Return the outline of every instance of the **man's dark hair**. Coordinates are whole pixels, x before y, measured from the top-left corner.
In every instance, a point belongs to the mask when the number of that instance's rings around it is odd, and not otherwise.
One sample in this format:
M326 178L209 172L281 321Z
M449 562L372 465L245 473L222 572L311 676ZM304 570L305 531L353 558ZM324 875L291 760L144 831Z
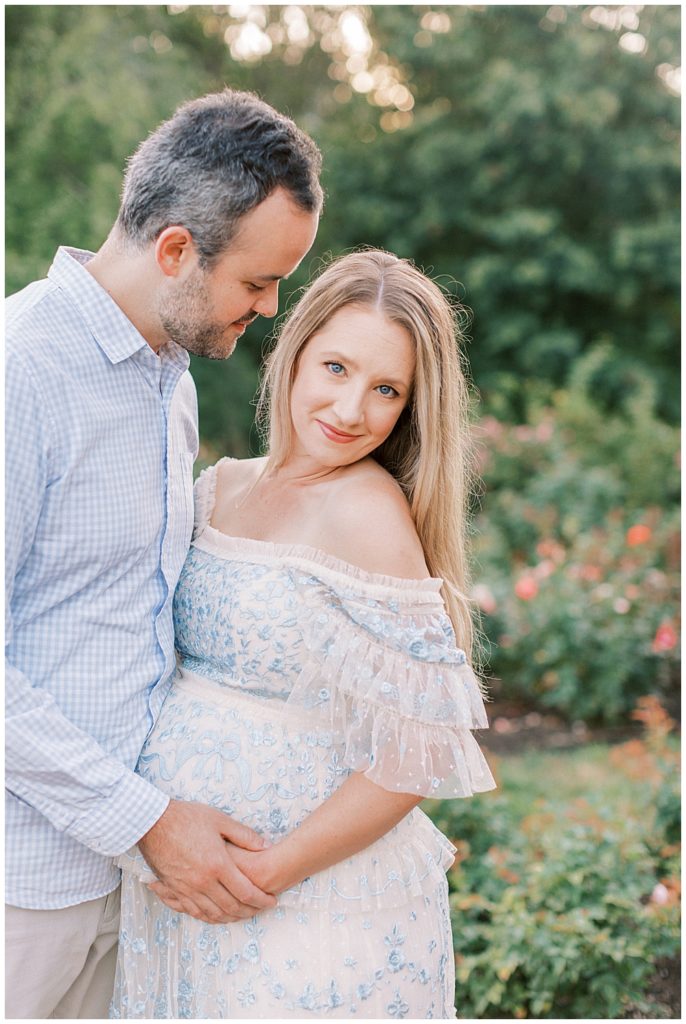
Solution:
M322 157L315 143L289 119L251 93L228 89L182 104L171 118L159 126L138 148L127 164L117 225L129 240L141 247L150 243L169 225L181 225L190 230L202 265L208 267L227 249L241 217L258 205L277 187L284 187L301 210L320 212L324 198L318 179Z

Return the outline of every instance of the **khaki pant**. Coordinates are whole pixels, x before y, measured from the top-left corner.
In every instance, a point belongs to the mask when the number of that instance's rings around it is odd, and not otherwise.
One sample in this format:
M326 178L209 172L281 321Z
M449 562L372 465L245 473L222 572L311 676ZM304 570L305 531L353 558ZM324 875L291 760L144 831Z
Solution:
M6 1004L5 1019L50 1018L76 1019L91 1018L106 1019L113 990L119 922L120 889L107 896L70 907L56 910L35 910L6 906L5 922L6 980L5 986Z

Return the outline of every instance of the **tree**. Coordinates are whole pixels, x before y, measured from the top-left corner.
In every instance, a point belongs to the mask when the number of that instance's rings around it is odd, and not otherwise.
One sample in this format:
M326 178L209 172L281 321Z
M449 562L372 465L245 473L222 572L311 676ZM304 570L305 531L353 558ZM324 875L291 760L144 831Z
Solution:
M474 310L469 358L484 405L501 416L524 419L531 405L566 383L578 357L599 344L613 355L593 383L594 396L609 409L619 409L641 381L651 380L660 414L675 419L679 408L676 381L679 257L679 99L675 88L680 14L678 7L326 6L248 5L237 18L227 6L7 7L7 271L10 291L43 274L58 243L98 247L114 219L123 163L140 139L184 99L227 85L252 89L297 120L322 147L327 204L315 247L285 291L295 293L325 256L362 244L378 245L413 259ZM226 366L194 360L204 436L222 450L246 452L258 363L272 326L257 322Z
M633 46L646 42L642 54L619 46L627 31L597 23L586 8L503 7L422 9L394 6L372 8L374 42L401 68L415 99L411 121L385 138L368 130L376 118L360 113L357 131L347 132L340 120L326 133L330 191L337 199L323 229L341 247L367 242L383 245L461 283L466 303L475 311L470 356L474 375L488 402L508 414L526 415L527 381L563 385L577 356L599 341L614 347L613 371L596 382L598 398L613 406L648 372L655 381L663 414L675 415L678 401L674 377L678 333L679 205L678 101L659 76L678 61L678 10L653 7L642 11Z

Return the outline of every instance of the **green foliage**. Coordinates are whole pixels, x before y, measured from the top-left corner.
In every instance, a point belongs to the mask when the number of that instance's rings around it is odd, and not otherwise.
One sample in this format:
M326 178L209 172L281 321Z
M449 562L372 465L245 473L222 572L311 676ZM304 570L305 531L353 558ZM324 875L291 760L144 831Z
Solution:
M491 668L506 692L571 715L615 720L638 695L672 683L676 654L676 441L679 310L679 99L665 75L679 63L679 7L608 8L584 6L374 5L352 9L370 32L369 49L347 52L340 24L347 10L329 5L251 5L247 14L221 5L10 6L6 7L6 267L9 292L44 274L59 243L97 249L116 216L122 168L138 142L184 100L226 85L252 89L296 119L322 146L327 204L316 246L287 286L292 294L307 280L321 257L361 244L378 245L413 259L475 311L469 358L485 411L484 511L477 519L478 580L487 633L494 639ZM459 837L462 859L452 874L460 1015L612 1017L641 995L654 958L677 947L674 903L680 794L667 749L646 744L619 751L621 771L638 766L645 799L628 813L577 814L553 800L525 823L510 793L436 808L443 831ZM257 322L227 364L194 360L206 460L256 449L251 410L261 356L272 326ZM238 60L227 44L248 18L270 36L270 53ZM401 100L358 90L355 67L395 76ZM647 42L640 54L622 48L625 15ZM663 885L662 904L651 899L656 880Z
M667 57L678 19L674 10L646 8L639 24L649 43L641 57L621 50L616 33L595 24L587 8L563 8L559 20L553 22L540 7L446 7L450 30L424 34L419 46L416 7L374 7L374 34L383 50L405 69L416 99L412 123L386 140L361 128L351 136L340 127L330 163L329 191L346 199L331 210L323 229L340 245L370 242L385 245L463 283L465 301L476 312L470 362L487 405L509 391L508 418L526 419L524 377L563 384L577 356L604 339L613 345L618 359L615 376L642 370L659 382L661 413L676 414L677 402L672 373L676 352L678 267L678 104L656 80L655 65ZM363 104L351 99L364 125Z
M553 394L551 405L540 412L532 426L509 427L492 418L484 420L483 473L486 489L475 525L475 549L479 567L475 595L484 613L484 630L492 642L490 668L506 695L553 708L569 717L615 722L628 712L640 694L666 691L677 683L678 655L677 626L679 602L678 431L655 418L650 386L637 389L620 414L600 410L589 396L608 353L600 347L578 362L570 388Z
M506 419L526 422L536 396L567 384L578 356L603 344L613 353L595 383L593 399L615 411L645 378L653 383L658 414L674 421L679 407L675 375L679 321L679 98L665 83L665 70L679 64L679 8L648 6L633 15L646 42L643 53L628 52L619 44L627 28L617 13L601 25L598 13L619 8L445 5L356 7L253 5L244 13L223 6L10 6L6 9L7 273L9 291L43 275L58 244L99 247L114 219L122 167L137 142L184 99L227 84L257 91L312 133L323 150L327 205L316 246L292 282L295 289L307 280L319 256L363 244L379 245L407 256L437 276L474 311L471 368L487 409ZM203 436L220 450L242 455L249 450L250 410L261 350L270 326L256 324L243 342L243 363L196 367L202 388ZM247 21L269 41L270 53L239 59L229 48ZM370 42L353 54L341 26L352 11L367 30ZM359 67L366 67L367 82L356 80ZM378 86L385 74L395 85Z
M664 70L678 65L680 11L675 7L616 8L458 5L357 7L254 5L245 13L219 5L11 6L6 7L6 266L9 291L43 275L59 243L97 249L116 215L122 168L138 142L183 100L226 84L255 90L310 131L322 148L327 204L315 247L285 288L285 303L309 278L322 257L361 244L379 245L415 260L475 311L469 355L491 433L484 516L478 520L479 583L491 591L485 626L494 643L491 669L512 695L521 694L575 716L617 718L636 694L667 685L674 671L674 648L652 651L657 629L674 626L674 515L668 510L678 497L674 420L677 415L679 103ZM252 425L258 370L272 325L256 322L226 364L193 359L203 439L208 456L254 454L259 443ZM270 52L241 58L231 48L247 21L269 41ZM628 565L623 545L627 529L649 517L652 538ZM629 17L646 42L643 52L629 52L621 45ZM513 593L520 576L533 576L540 592L527 603ZM369 36L355 53L344 37L345 16ZM565 557L547 577L539 566L551 559L538 546L560 545ZM601 581L582 577L597 551L608 548ZM630 600L630 611L614 610L621 599Z
M605 753L600 772L596 756L593 776L600 794L589 800L573 797L575 775L587 761L586 752L534 756L527 776L521 769L518 786L547 794L524 816L508 773L513 761L502 764L502 791L469 801L441 802L430 811L438 826L450 835L458 848L457 862L449 874L457 973L457 1005L460 1016L476 1018L616 1018L624 1015L631 1005L640 1006L646 1016L666 1016L669 1009L652 1003L647 993L656 959L679 955L679 847L669 844L671 826L656 810L665 794L672 794L679 781L678 753L668 736L672 726L657 702L647 700L638 712L647 726L646 737Z
M631 741L614 750L614 760L621 771L641 781L644 788L652 791L651 803L654 808L656 827L655 832L650 841L652 851L664 860L663 871L678 877L678 869L670 859L677 853L681 838L681 794L679 766L680 762L679 748L669 740L675 725L655 696L647 696L640 699L632 717L643 723L647 738L641 747L640 742Z
M457 981L462 1014L478 1018L503 1015L542 1018L617 1018L630 1001L641 1001L657 955L678 953L678 922L642 903L657 883L654 868L645 843L622 832L617 823L608 822L600 828L578 823L565 829L546 829L523 850L494 848L486 856L486 866L502 878L501 892L496 900L475 892L456 892L451 900L457 957ZM463 866L456 879L458 890L466 872Z
M677 532L679 523L659 520L652 516L651 539L634 552L624 544L625 528L621 521L587 535L581 534L566 547L542 540L537 548L545 555L510 579L501 579L492 587L495 609L487 618L484 628L494 641L491 669L503 680L506 695L523 697L577 719L617 722L628 710L637 696L647 692L664 692L677 681L678 647L675 624L679 605L678 579L673 568L669 574L659 567L665 549ZM556 558L544 557L550 551Z
M253 352L254 339L245 336L231 358L230 382L222 364L192 357L191 370L198 393L199 418L203 426L202 436L213 439L221 438L221 445L212 445L213 456L207 462L212 462L228 453L235 457L257 454L259 450L259 439L253 424L255 410L253 393L256 386ZM240 401L235 400L236 390L242 396Z
M8 201L6 206L7 284L11 292L35 278L44 276L58 244L98 249L116 217L124 163L140 141L182 101L209 88L210 79L192 59L192 53L179 37L176 45L167 48L165 31L176 37L184 19L171 20L165 7L93 6L7 6L6 10L6 177Z

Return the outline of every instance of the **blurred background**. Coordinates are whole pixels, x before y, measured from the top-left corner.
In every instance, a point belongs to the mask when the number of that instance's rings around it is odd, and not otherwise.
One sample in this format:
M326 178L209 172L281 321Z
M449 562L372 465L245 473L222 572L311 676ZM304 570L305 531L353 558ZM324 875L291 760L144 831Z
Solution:
M413 260L471 311L468 343L482 486L473 508L474 598L482 613L484 671L492 697L490 734L482 736L500 788L472 801L430 804L430 814L459 847L451 879L460 1017L559 1018L679 1017L679 851L679 547L680 7L674 6L322 5L6 6L6 264L8 293L45 274L58 244L98 249L116 216L122 169L137 143L184 100L227 85L254 90L313 135L323 152L327 203L315 248L284 287L282 311L325 258L360 244L377 245ZM202 432L201 467L221 456L258 452L253 416L259 365L274 324L257 321L226 365L193 360Z

